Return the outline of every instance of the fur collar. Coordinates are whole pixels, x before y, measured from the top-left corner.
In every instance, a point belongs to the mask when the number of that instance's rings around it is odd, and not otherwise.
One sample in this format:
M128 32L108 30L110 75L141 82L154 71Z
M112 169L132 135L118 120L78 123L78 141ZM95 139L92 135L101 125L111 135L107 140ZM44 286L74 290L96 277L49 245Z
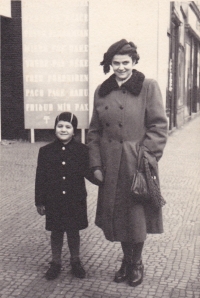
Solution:
M110 93L111 91L116 90L120 88L124 88L128 90L131 93L136 96L138 96L142 88L143 82L145 77L144 74L134 69L132 73L132 76L124 83L119 87L115 79L115 74L113 74L106 80L102 83L98 92L98 93L100 97L104 97Z

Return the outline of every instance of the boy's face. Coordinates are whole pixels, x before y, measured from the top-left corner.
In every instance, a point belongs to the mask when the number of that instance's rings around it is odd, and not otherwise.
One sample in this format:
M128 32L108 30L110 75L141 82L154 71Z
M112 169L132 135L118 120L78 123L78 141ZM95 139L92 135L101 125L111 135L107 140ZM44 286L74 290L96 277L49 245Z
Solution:
M58 139L64 143L65 144L67 144L72 138L74 134L74 129L71 123L66 121L61 120L61 121L58 122L55 129L55 133Z

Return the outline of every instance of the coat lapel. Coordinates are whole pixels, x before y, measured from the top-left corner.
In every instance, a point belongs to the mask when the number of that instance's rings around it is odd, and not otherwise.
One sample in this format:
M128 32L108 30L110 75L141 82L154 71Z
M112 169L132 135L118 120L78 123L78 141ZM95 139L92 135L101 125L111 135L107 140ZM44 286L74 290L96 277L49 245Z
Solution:
M123 84L122 83L121 88L125 88L126 89L131 93L136 96L138 96L139 95L142 88L143 82L145 77L144 74L134 69L132 75L130 79ZM119 87L117 83L115 78L115 74L112 74L108 79L103 82L99 89L98 93L100 97L104 97L110 93L111 91L119 89Z

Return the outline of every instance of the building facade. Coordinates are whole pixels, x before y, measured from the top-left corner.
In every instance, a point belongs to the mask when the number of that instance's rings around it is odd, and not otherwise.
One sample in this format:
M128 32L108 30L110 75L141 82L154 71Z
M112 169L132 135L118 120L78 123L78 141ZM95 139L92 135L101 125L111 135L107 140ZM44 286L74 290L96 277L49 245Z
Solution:
M192 1L188 2L170 2L170 29L168 33L169 39L169 70L168 89L166 101L166 110L169 121L169 129L171 130L182 125L194 115L200 111L200 12L198 2Z
M136 68L144 73L146 77L156 79L160 86L169 123L169 130L171 131L181 126L195 115L199 114L200 110L200 1L178 1L170 2L166 0L143 0L139 1L127 0L116 0L113 6L113 0L89 1L79 0L80 5L88 5L88 36L89 40L87 69L89 84L88 94L89 118L91 117L93 106L93 95L97 85L101 84L111 73L105 76L102 69L99 65L103 58L103 54L111 44L123 38L134 42L138 47L140 58ZM27 0L3 0L10 3L10 16L1 15L1 74L2 138L27 138L28 132L24 125L24 97L26 93L24 89L23 56L24 45L23 40L23 22L28 4ZM44 6L56 0L33 0ZM61 0L64 11L70 4L72 0ZM65 32L63 27L61 42ZM33 85L38 88L36 81ZM44 77L44 85L47 83ZM38 53L36 59L40 58ZM43 41L38 39L38 43Z

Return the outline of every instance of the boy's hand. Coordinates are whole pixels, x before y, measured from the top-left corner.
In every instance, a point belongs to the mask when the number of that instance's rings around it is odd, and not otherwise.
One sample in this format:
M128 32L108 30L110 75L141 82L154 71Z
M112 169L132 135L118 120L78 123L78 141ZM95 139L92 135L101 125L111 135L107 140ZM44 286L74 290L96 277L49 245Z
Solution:
M45 206L41 205L42 206L36 206L37 210L37 211L41 216L45 215Z

